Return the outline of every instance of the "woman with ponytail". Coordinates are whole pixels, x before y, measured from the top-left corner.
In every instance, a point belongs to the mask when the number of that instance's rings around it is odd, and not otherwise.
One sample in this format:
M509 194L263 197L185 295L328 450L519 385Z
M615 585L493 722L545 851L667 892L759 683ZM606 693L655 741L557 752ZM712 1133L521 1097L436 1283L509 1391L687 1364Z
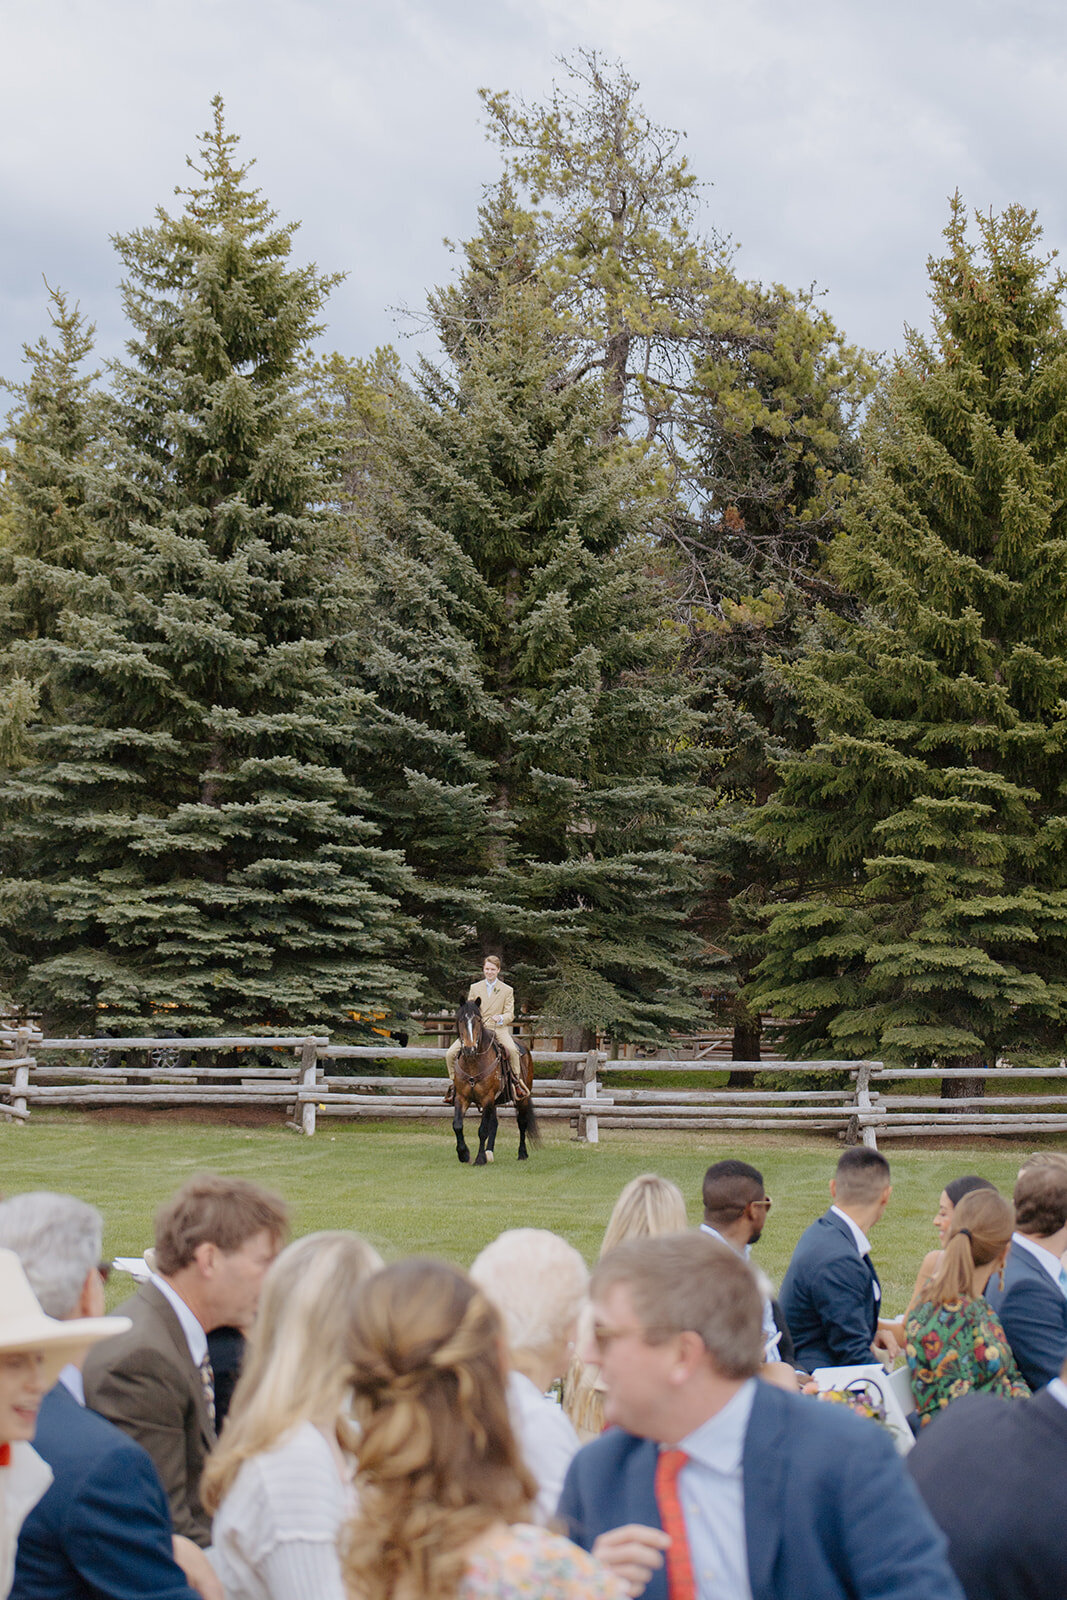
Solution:
M350 1600L536 1600L625 1600L622 1583L566 1539L526 1520L537 1488L520 1455L509 1421L505 1373L505 1336L499 1314L466 1276L441 1262L411 1258L387 1267L366 1284L351 1321L348 1354L360 1441L356 1485L358 1509L343 1540L345 1576Z
M998 1318L983 1296L992 1275L1003 1273L1014 1225L1014 1207L994 1189L982 1188L965 1195L955 1207L938 1270L926 1286L923 1300L907 1313L905 1348L920 1425L924 1426L955 1399L972 1390L990 1392L1008 1398L1025 1398L1030 1392L1020 1374Z

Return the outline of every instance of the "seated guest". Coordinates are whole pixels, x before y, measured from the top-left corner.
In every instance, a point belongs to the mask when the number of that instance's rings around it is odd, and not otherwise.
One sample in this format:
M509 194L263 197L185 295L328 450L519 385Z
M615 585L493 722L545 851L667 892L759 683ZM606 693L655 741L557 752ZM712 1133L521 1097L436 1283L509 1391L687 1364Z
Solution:
M213 1513L212 1556L230 1600L344 1600L338 1545L339 1531L353 1508L351 1497L355 1434L346 1414L350 1375L346 1352L350 1321L365 1280L382 1265L376 1251L355 1233L327 1232L307 1235L285 1248L265 1277L259 1313L249 1335L248 1355L219 1444L208 1461L200 1492L205 1511Z
M41 1404L34 1447L52 1469L53 1485L26 1519L21 1533L12 1594L16 1600L91 1600L98 1595L151 1596L166 1600L193 1600L194 1588L221 1597L221 1590L204 1553L188 1540L172 1536L169 1508L155 1469L148 1455L121 1431L85 1407L81 1378L84 1347L71 1359ZM98 1210L71 1196L47 1192L21 1193L0 1204L0 1245L16 1252L43 1309L62 1322L101 1315L105 1307L101 1260L103 1221Z
M84 1369L86 1402L139 1442L153 1459L169 1500L175 1531L206 1547L210 1540L210 1521L199 1500L199 1482L208 1452L215 1443L213 1380L207 1350L207 1332L222 1325L246 1326L254 1316L264 1275L288 1230L286 1210L281 1200L253 1182L208 1175L193 1178L158 1212L155 1221L155 1270L120 1309L133 1323L129 1332L91 1352Z
M898 1349L895 1339L878 1329L882 1289L871 1259L868 1232L884 1213L891 1194L889 1162L876 1150L857 1146L842 1153L829 1188L834 1205L806 1229L797 1244L781 1287L781 1307L794 1341L796 1362L807 1372L830 1366L868 1364L885 1353L894 1357Z
M977 1190L996 1188L989 1180L973 1175L966 1175L950 1181L941 1192L937 1210L933 1219L933 1225L940 1241L940 1247L927 1253L920 1264L911 1296L904 1313L896 1322L881 1325L891 1330L898 1344L903 1345L905 1334L905 1321L907 1314L925 1298L924 1291L941 1266L944 1246L947 1239L955 1207L964 1196Z
M1061 1257L1067 1245L1067 1164L1024 1165L1014 1188L1016 1223L1002 1287L991 1282L985 1295L997 1313L1023 1378L1034 1391L1057 1376L1067 1355L1067 1299L1063 1285Z
M926 1288L925 1297L906 1317L906 1355L911 1376L911 1386L921 1427L926 1425L946 1407L970 1390L986 1391L1008 1398L1025 1398L1031 1393L1020 1375L1002 1327L983 1293L994 1274L1003 1274L1013 1229L1014 1207L993 1188L969 1193L954 1210L940 1268Z
M961 1600L940 1536L905 1474L888 1432L846 1410L754 1381L761 1368L763 1345L761 1300L750 1269L734 1253L700 1233L637 1242L621 1247L598 1264L592 1278L595 1344L606 1382L606 1415L614 1427L578 1452L567 1475L559 1511L573 1538L625 1578L631 1595L664 1600L686 1595L761 1600Z
M537 1482L536 1520L546 1523L553 1517L567 1468L580 1443L570 1419L546 1392L566 1371L574 1344L578 1315L587 1295L588 1273L584 1260L572 1246L545 1229L519 1229L505 1232L481 1252L470 1268L470 1276L502 1316L507 1338L509 1363L508 1396L512 1424L526 1464Z
M684 1195L676 1184L655 1174L642 1174L629 1182L620 1193L611 1213L600 1249L601 1259L612 1249L629 1240L687 1231L688 1217ZM597 1436L604 1428L603 1404L598 1365L583 1361L576 1349L563 1385L563 1404L580 1440L585 1442ZM587 1306L581 1314L580 1326L584 1326L589 1311Z
M933 1427L922 1431L906 1463L927 1505L949 1541L949 1558L968 1600L1064 1600L1067 1591L1067 1389L1067 1368L1029 1401L1009 1407L990 1395L971 1395L952 1405Z
M50 1466L32 1445L43 1401L66 1364L72 1362L89 1345L110 1337L126 1325L124 1318L82 1317L69 1321L56 1320L42 1312L17 1253L0 1247L0 1600L8 1596L15 1568L16 1546L23 1524L54 1481Z
M523 1520L537 1487L524 1463L510 1426L502 1354L503 1322L486 1297L467 1277L441 1262L413 1259L390 1265L368 1280L355 1308L350 1345L355 1416L361 1430L356 1484L358 1508L345 1541L344 1569L350 1593L362 1600L474 1600L488 1596L551 1596L553 1600L625 1600L624 1585L560 1536Z
M760 1239L771 1207L771 1199L766 1196L763 1177L756 1168L742 1161L729 1159L714 1164L705 1172L702 1193L705 1216L700 1230L719 1240L749 1261L752 1246ZM779 1305L774 1299L770 1281L754 1267L764 1300L765 1361L792 1362L794 1346Z

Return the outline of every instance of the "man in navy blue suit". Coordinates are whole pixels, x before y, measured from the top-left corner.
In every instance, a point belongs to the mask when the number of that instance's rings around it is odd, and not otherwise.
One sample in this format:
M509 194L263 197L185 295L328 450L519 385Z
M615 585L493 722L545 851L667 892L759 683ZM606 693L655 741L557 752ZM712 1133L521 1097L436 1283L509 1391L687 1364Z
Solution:
M987 1288L986 1297L998 1315L1022 1375L1034 1391L1056 1379L1067 1356L1067 1283L1060 1260L1067 1245L1067 1161L1045 1157L1023 1166L1014 1189L1016 1225L1001 1288L994 1279Z
M147 1453L118 1429L84 1405L78 1366L69 1366L42 1402L33 1447L52 1469L54 1482L21 1526L11 1600L100 1600L100 1596L162 1600L222 1600L222 1588L203 1552L189 1540L173 1537L169 1508L159 1477ZM98 1268L103 1225L98 1211L71 1197L48 1193L20 1194L0 1204L0 1243L16 1252L44 1310L61 1320L104 1313L103 1282Z
M758 1379L763 1350L761 1300L752 1271L735 1253L701 1233L639 1240L610 1252L596 1267L591 1286L595 1327L587 1357L600 1363L609 1430L578 1452L567 1474L558 1510L572 1538L615 1571L633 1595L658 1600L793 1600L963 1600L940 1535L903 1468L887 1432L841 1407L786 1392Z
M825 1367L871 1363L883 1350L894 1357L898 1349L891 1333L879 1331L881 1288L871 1257L868 1233L883 1215L891 1194L889 1162L876 1150L857 1146L843 1152L830 1185L833 1206L805 1230L797 1244L780 1291L782 1311L794 1341L796 1364L809 1372Z

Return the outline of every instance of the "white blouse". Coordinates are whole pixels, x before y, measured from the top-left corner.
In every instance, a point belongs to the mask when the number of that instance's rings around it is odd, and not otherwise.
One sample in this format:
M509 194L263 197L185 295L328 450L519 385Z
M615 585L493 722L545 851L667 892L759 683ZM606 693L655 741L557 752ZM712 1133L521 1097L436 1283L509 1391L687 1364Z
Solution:
M245 1460L215 1516L210 1557L230 1600L345 1600L338 1550L338 1535L355 1508L351 1479L342 1480L334 1448L317 1426L308 1421L297 1426L271 1450Z
M13 1580L19 1530L25 1518L51 1485L53 1478L52 1470L28 1442L17 1441L11 1444L11 1457L9 1465L0 1469L0 1600L6 1600Z

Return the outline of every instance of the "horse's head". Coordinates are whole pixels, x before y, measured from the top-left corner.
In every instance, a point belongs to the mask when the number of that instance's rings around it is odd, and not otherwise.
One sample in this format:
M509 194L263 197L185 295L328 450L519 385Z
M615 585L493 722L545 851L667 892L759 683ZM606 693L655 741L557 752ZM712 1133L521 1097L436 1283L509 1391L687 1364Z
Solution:
M463 1055L476 1055L481 1052L484 1042L484 1024L482 1019L480 998L462 1002L456 1014L456 1028Z

